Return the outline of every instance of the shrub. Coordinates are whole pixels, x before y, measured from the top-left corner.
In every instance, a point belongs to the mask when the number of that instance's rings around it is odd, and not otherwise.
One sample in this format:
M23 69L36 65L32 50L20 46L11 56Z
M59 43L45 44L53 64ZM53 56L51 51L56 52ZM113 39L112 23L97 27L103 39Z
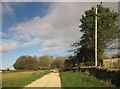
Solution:
M81 66L94 66L96 64L93 62L83 62L85 63L80 63Z

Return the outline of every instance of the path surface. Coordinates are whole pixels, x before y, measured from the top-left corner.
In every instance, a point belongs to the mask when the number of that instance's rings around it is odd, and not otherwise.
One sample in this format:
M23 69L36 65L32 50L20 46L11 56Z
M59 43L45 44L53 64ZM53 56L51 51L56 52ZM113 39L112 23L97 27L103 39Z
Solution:
M61 87L60 76L59 78L59 73L51 73L47 75L46 75L41 78L26 86L27 87Z

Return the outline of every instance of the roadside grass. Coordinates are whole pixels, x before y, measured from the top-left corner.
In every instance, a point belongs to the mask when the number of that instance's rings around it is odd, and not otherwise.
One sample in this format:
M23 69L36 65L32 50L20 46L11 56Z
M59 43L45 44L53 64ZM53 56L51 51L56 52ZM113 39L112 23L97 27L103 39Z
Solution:
M46 71L42 72L38 71L29 71L25 72L26 71L22 72L12 72L2 73L2 85L3 89L7 88L8 89L19 89L20 87L24 87L24 86L29 84L37 79L38 79L49 73L50 73L50 71Z
M68 89L68 87L72 87L70 88L75 87L116 87L113 85L108 81L99 80L92 76L89 76L89 72L60 72L61 82L61 86L65 88L66 86L67 88Z

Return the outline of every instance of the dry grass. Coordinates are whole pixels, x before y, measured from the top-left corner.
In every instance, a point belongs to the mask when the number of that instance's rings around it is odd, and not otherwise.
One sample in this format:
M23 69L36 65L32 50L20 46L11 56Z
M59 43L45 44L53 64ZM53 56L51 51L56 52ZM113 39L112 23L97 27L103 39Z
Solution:
M103 64L105 68L115 68L116 70L116 68L119 69L120 69L120 58L114 58L112 59L107 59L103 60Z
M2 82L5 82L10 80L14 80L26 77L28 77L34 74L38 74L40 72L36 71L30 71L28 72L12 72L2 73Z
M3 87L20 87L25 85L41 77L46 74L47 74L47 73L39 71L25 71L21 72L6 72L2 73L2 83Z

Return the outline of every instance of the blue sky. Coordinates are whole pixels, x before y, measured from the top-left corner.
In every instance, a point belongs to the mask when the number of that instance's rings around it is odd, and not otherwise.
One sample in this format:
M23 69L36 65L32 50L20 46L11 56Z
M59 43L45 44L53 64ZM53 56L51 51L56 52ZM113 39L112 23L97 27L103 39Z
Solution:
M34 3L36 2L32 3L34 2L24 3L20 2L16 4L14 1L13 3L9 3L10 6L12 6L10 7L14 9L13 16L10 16L10 14L7 14L3 15L3 19L4 18L2 22L3 24L3 29L6 29L10 27L16 23L20 23L27 20L32 18L36 16L38 16L42 17L46 15L47 10L49 7L49 3L43 3L45 2L41 3ZM10 20L11 22L12 23L9 22Z
M4 5L2 9L4 10L4 7L9 10L6 12L3 11L2 16L3 20L2 18L2 32L7 34L6 36L2 36L4 40L5 39L9 40L14 36L12 35L15 35L10 33L8 29L13 26L20 23L24 22L37 16L44 17L47 13L47 11L49 7L49 3L3 3L3 5ZM6 68L8 66L6 65L11 66L16 59L17 58L21 55L40 55L40 52L38 52L38 48L40 51L40 45L35 45L28 47L23 47L22 49L22 47L14 49L8 50L3 51L3 58L2 63L3 61L3 66L5 65ZM20 43L24 42L24 39L20 39L19 42L22 42ZM10 34L8 34L9 32Z
M97 2L81 3L62 3L42 2L28 2L30 3L24 2L16 2L9 3L6 2L2 3L2 32L0 32L0 36L2 37L2 62L3 68L6 68L11 66L16 60L19 56L24 55L29 55L33 56L35 55L39 56L43 55L60 56L70 55L72 53L67 52L70 48L71 50L70 44L71 44L80 37L81 37L82 33L79 32L79 27L78 27L80 24L79 20L84 12L84 11L97 4ZM110 6L112 9L117 11L117 3L106 3L103 5Z

